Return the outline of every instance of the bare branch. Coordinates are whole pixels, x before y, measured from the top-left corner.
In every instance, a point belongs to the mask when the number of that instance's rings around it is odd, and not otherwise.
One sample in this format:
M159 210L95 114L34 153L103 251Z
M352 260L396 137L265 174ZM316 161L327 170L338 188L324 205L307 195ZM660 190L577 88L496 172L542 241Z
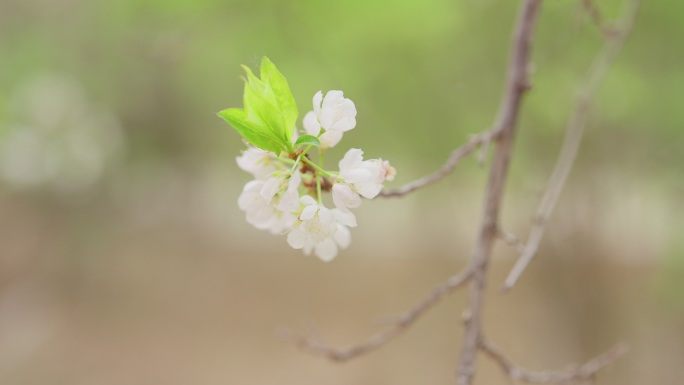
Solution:
M484 164L484 160L489 144L496 136L501 128L499 124L492 129L472 138L469 142L453 151L442 167L434 173L408 183L398 188L388 189L384 190L378 195L384 197L400 197L426 186L430 185L439 181L451 173L460 160L471 153L482 145L483 150L478 159L479 164ZM592 21L602 33L604 36L609 37L616 35L616 30L606 25L600 11L593 0L581 0L581 5Z
M405 331L440 300L466 282L470 282L469 301L464 321L465 331L457 372L458 385L471 385L475 374L477 352L482 350L494 359L506 372L511 381L518 379L533 382L562 382L591 379L597 371L611 363L624 353L625 348L620 346L576 368L561 372L534 372L518 367L492 344L485 340L482 330L482 322L488 265L494 242L499 237L522 249L521 254L527 250L536 251L547 220L574 160L589 106L600 80L619 50L634 18L622 28L623 33L609 44L605 59L596 59L585 86L579 96L577 106L569 125L580 127L579 138L568 130L557 168L538 211L537 220L527 243L523 244L518 238L502 231L498 223L512 151L518 117L523 97L529 87L529 74L532 38L541 0L523 0L514 29L510 60L507 69L507 80L497 117L491 129L473 138L463 146L453 151L446 163L434 173L395 189L385 190L380 194L385 197L401 196L441 180L452 171L461 159L481 147L485 147L494 141L495 147L486 189L482 220L477 241L471 255L471 263L469 267L439 286L407 312L403 313L390 327L372 336L364 342L344 348L331 347L320 339L315 339L288 332L284 336L304 351L338 362L343 362L377 349Z
M512 233L506 231L499 227L497 230L497 236L507 244L516 248L519 253L522 253L525 248L525 245L518 236Z
M498 233L498 218L503 196L504 187L509 166L518 114L524 93L530 88L528 74L531 51L531 42L541 0L525 0L519 12L514 31L506 86L493 132L497 133L497 141L487 186L483 218L477 242L471 257L474 271L470 287L469 306L469 315L465 323L466 329L458 365L457 382L461 385L470 385L474 376L476 358L482 327L482 313L486 283L486 273L492 247Z
M453 151L447 160L441 168L435 172L431 174L406 184L398 188L384 190L378 195L384 197L400 197L426 186L430 185L439 181L451 173L462 158L468 155L481 146L486 144L493 139L494 133L490 130L472 138L469 142Z
M603 16L601 12L593 0L580 0L580 6L582 7L582 11L588 16L590 21L601 33L604 37L608 37L612 35L612 30L605 24Z
M583 135L589 109L600 84L612 64L616 58L634 24L639 6L640 0L631 0L627 5L625 15L622 19L620 33L605 43L603 48L594 61L578 94L575 107L567 124L565 136L559 156L542 199L536 213L534 222L524 249L506 280L502 290L510 290L515 284L535 255L537 251L545 230L546 224L555 207L575 160Z
M520 367L501 351L502 350L489 341L483 338L480 342L480 349L497 363L505 374L512 380L541 384L552 383L556 384L581 382L593 379L599 371L612 364L628 350L626 345L621 343L615 346L609 350L581 365L576 365L567 369L559 371L534 371Z
M393 339L414 324L416 320L434 306L439 301L471 279L473 269L469 267L453 276L437 287L427 296L417 303L409 310L401 314L396 318L391 327L375 334L365 341L355 345L343 348L337 348L331 347L321 340L297 334L287 330L282 333L282 337L294 343L301 349L311 354L329 359L336 362L343 362L377 349Z
M596 4L594 0L581 0L580 3L582 9L588 16L590 21L600 32L605 38L609 38L616 35L620 31L609 23L606 23L602 14L600 10Z

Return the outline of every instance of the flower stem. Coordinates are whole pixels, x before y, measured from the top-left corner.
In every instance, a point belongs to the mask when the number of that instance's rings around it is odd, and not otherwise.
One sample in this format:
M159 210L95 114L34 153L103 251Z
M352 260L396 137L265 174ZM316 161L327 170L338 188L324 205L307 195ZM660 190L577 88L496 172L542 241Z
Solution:
M302 159L306 160L307 159L305 156L307 152L311 149L312 145L308 145L299 155L294 163L293 168L292 166L291 173L293 173L294 172L298 164Z
M328 177L332 177L332 175L331 173L326 171L319 166L318 165L307 158L303 157L305 158L301 158L302 161L308 164L319 172L323 175Z
M277 157L277 160L283 163L289 164L293 165L296 164L295 160L288 158L281 157Z
M320 164L320 167L324 167L325 151L321 151L319 147L319 153L318 160Z

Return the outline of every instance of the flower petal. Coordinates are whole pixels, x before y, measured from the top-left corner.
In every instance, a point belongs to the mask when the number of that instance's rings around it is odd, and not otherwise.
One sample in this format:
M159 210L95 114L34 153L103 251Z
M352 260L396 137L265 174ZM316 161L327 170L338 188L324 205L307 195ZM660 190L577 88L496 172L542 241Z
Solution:
M322 261L327 262L331 261L337 255L338 249L337 245L330 237L320 242L314 246L315 253Z
M361 197L353 191L349 185L340 183L336 183L332 188L332 195L333 201L336 207L342 210L346 210L349 208L356 208L360 206L362 202Z
M336 219L338 223L349 227L356 227L357 225L357 221L355 216L351 211L335 210L334 209L334 214Z
M336 106L336 113L333 124L329 129L342 132L347 131L353 129L356 125L356 118L357 112L354 104L350 99L345 99Z
M287 190L282 194L280 198L280 202L278 206L278 210L286 212L294 211L298 209L299 203L299 193L298 188L301 182L301 176L299 172L296 172L289 178Z
M276 167L272 161L273 159L271 153L261 149L253 147L249 147L240 156L236 157L236 162L241 169L254 175L255 179L264 179L271 175L276 169Z
M246 220L252 225L258 229L263 230L268 229L275 224L276 218L276 214L273 208L265 204L261 205L262 206L255 207L250 210L246 212Z
M344 100L343 92L338 90L329 90L326 94L322 104L322 109L332 109L336 105L343 102Z
M351 148L353 149L348 150L344 157L339 163L339 168L341 173L346 173L344 172L350 171L360 165L363 159L363 151L359 149Z
M318 213L319 219L324 228L332 228L332 231L330 231L330 235L334 234L335 218L334 213L329 209L323 206L318 206Z
M317 205L317 203L315 199L309 195L304 195L300 198L300 202L306 206L315 205Z
M345 181L345 182L354 184L361 183L366 183L375 181L375 176L370 170L362 168L356 168L341 174Z
M337 232L336 233L334 237L335 242L342 248L346 248L350 245L351 241L351 233L349 229L345 226L338 224Z
M259 192L262 187L264 182L258 180L254 180L249 182L244 186L243 191L238 198L238 206L241 210L246 211L253 207L256 201L260 200Z
M316 117L319 117L321 112L321 106L323 98L323 96L322 91L319 91L314 95L313 100L313 104L314 112Z
M321 126L314 112L310 110L303 119L303 125L305 130L309 135L318 136L321 130Z
M325 131L319 138L319 140L323 149L328 148L334 147L342 139L343 133L339 131Z
M345 117L343 118L335 121L328 129L334 131L338 131L343 132L348 131L352 129L356 126L356 119L353 117Z
M277 207L278 210L285 212L289 212L297 210L299 203L299 196L297 190L289 190L289 189L281 195L280 201Z
M303 221L311 220L316 214L319 210L319 209L318 205L309 205L304 208L299 216L299 219Z
M361 196L368 199L373 199L379 194L382 189L383 185L371 182L366 182L364 183L355 183L354 186Z
M297 220L297 216L292 214L288 212L277 212L275 223L268 228L270 232L275 235L282 235L287 233L292 230L293 226Z
M290 246L295 249L300 249L304 248L307 242L308 237L304 232L297 228L295 228L289 232L287 237L287 241Z
M281 187L281 185L284 180L281 178L276 177L272 177L267 179L261 189L260 193L264 200L268 203L270 203L274 196L277 194Z

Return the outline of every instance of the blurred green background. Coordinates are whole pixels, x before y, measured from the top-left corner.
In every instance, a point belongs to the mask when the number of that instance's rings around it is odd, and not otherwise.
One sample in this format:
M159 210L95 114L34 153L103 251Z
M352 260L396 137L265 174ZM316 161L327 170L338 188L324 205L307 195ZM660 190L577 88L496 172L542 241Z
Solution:
M383 349L346 365L336 365L302 354L275 335L282 326L306 331L312 325L333 344L349 344L379 329L378 319L405 310L432 288L465 265L477 229L486 170L469 158L445 181L401 199L364 202L351 246L328 265L289 248L284 239L252 228L237 207L237 197L249 177L233 161L244 147L235 131L215 116L218 110L242 105L241 63L253 67L267 54L287 77L303 117L317 90L340 89L357 104L357 126L328 157L333 165L349 147L363 148L368 157L389 159L398 171L395 187L437 169L453 149L492 123L502 90L510 36L518 2L499 0L314 1L4 0L0 4L0 382L10 384L414 384L451 383L459 350L464 292L454 294L405 335ZM496 249L486 313L486 331L521 365L531 368L558 368L592 357L620 340L630 343L631 352L599 377L598 384L676 383L684 377L684 203L683 64L684 2L644 2L634 32L598 94L580 154L536 260L513 291L505 296L496 291L516 257L504 244ZM508 230L525 236L556 156L577 87L603 40L575 0L544 1L535 41L533 90L525 100L502 220ZM494 365L482 359L476 383L507 383ZM617 16L621 2L610 0L598 4L607 19Z

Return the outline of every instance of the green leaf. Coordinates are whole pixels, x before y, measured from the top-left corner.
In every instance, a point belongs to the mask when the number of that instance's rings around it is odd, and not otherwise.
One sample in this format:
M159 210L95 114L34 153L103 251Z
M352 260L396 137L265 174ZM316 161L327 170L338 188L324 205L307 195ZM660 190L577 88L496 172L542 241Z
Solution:
M271 134L266 128L248 120L245 110L234 108L223 110L216 114L234 127L243 138L253 145L264 150L280 154L280 152L289 150L289 142L283 142L282 139Z
M295 101L285 78L268 58L264 57L261 63L260 73L261 79L257 78L248 67L243 66L247 76L245 80L244 97L243 95L244 110L234 109L228 109L220 112L219 115L235 128L247 141L260 148L278 153L282 151L293 152L292 144L298 112Z
M286 79L278 70L274 64L266 57L262 58L260 73L262 81L271 89L275 98L275 102L278 109L281 113L286 129L285 134L289 142L293 139L294 129L298 115L298 111L297 106Z
M298 138L295 143L295 147L300 146L306 146L310 145L312 146L319 147L320 146L320 142L318 138L312 135L303 135Z
M285 135L284 124L282 117L272 99L267 99L267 92L260 92L260 87L266 87L259 80L255 78L254 82L246 82L244 92L244 105L248 120L262 126L274 136L281 138L286 142L291 143L291 137L288 141L287 135Z

